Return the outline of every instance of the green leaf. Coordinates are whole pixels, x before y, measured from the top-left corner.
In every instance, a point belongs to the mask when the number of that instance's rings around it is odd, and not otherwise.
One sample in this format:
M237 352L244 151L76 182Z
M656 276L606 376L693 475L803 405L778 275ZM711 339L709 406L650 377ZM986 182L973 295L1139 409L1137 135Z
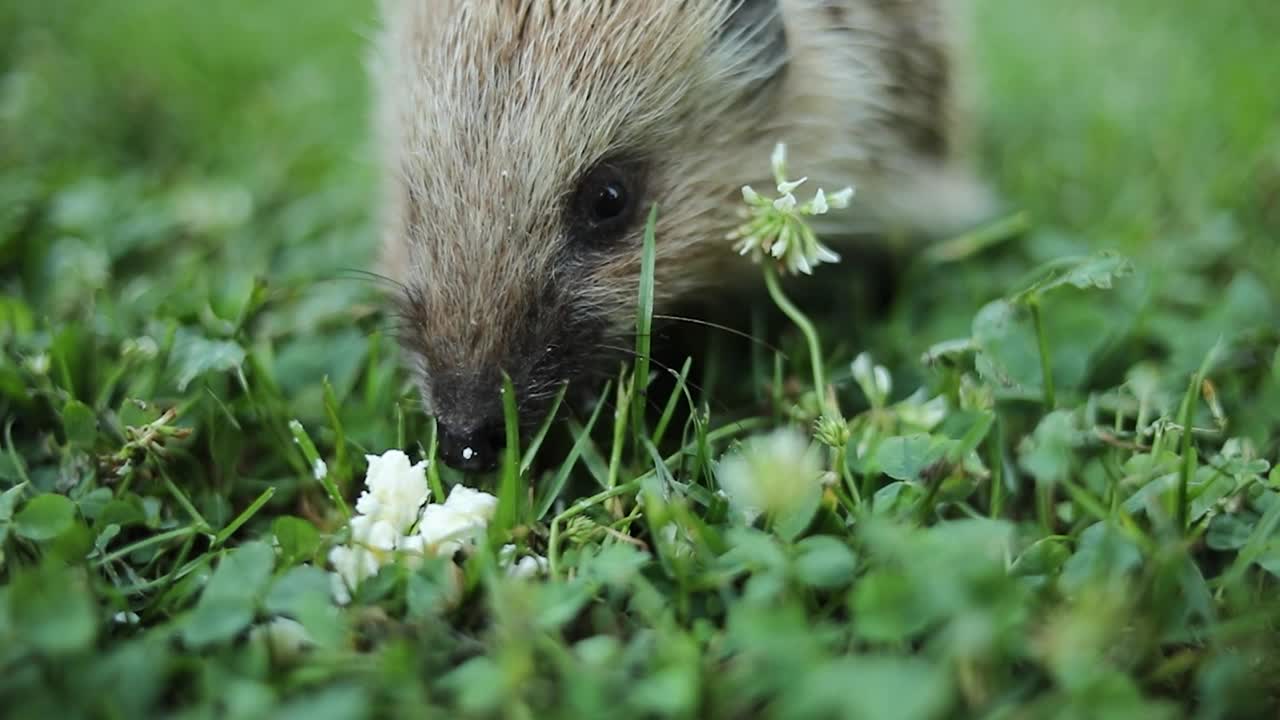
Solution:
M28 487L26 483L21 483L3 492L0 496L0 522L6 522L12 519L15 508L22 495Z
M40 652L57 655L86 651L94 642L97 632L95 607L87 585L82 577L73 571L49 561L37 568L18 573L13 579L8 596L11 623L20 640Z
M310 522L296 517L288 516L280 516L272 524L272 533L279 544L279 548L285 562L290 564L304 560L313 556L320 546L321 540L319 532Z
M1097 581L1120 576L1136 568L1141 564L1142 556L1139 549L1119 528L1107 523L1100 522L1088 527L1081 533L1076 552L1065 563L1060 582L1069 590L1079 589L1091 581Z
M857 636L870 642L901 642L913 636L927 626L932 619L932 615L923 604L910 580L905 574L890 570L876 570L861 578L854 588L851 602L854 615L854 628Z
M364 689L353 685L345 685L318 690L312 693L303 693L271 715L274 720L364 720L369 717L374 706Z
M1273 539L1265 545L1258 554L1255 561L1262 568L1275 577L1280 577L1280 540Z
M923 495L921 487L917 484L904 481L897 481L889 484L877 491L872 500L872 510L875 515L882 516L898 517L902 514L910 511L920 500Z
M791 497L785 507L780 509L772 520L772 528L783 540L792 541L808 528L821 505L822 497L822 488L817 482L806 482L802 487L802 491Z
M119 423L126 427L142 427L157 421L162 415L160 409L155 406L139 400L131 399L124 401L119 411Z
M77 563L85 558L93 548L94 537L85 524L78 522L74 522L66 530L48 543L47 548L53 555L71 564Z
M460 590L456 586L455 577L452 572L448 572L449 564L443 561L433 559L408 577L406 599L409 616L418 619L434 616L447 608L449 599Z
M1021 553L1011 566L1010 573L1017 576L1056 575L1070 556L1071 552L1068 539L1054 536L1042 538L1034 543Z
M292 615L296 616L310 604L318 600L326 603L330 602L331 592L331 582L328 573L314 566L297 566L290 569L274 580L264 600L264 607L271 613Z
M252 599L259 595L269 581L274 563L274 553L270 545L261 541L254 541L240 546L225 556L211 577L201 598L223 598Z
M875 462L882 472L896 480L909 481L919 481L922 471L945 457L952 442L945 438L936 438L927 434L913 434L915 435L890 437L882 441L876 451Z
M1011 297L1009 301L1019 304L1064 287L1073 287L1081 289L1112 289L1115 280L1131 275L1133 271L1133 265L1129 260L1112 251L1105 250L1090 256L1053 260L1046 274L1027 288Z
M878 656L874 657L851 657L817 665L797 678L798 688L787 696L787 703L777 717L816 718L831 717L906 720L930 720L949 716L945 711L951 692L948 675L943 666L916 658Z
M147 523L147 514L143 506L141 499L133 495L128 495L124 497L113 500L104 507L96 522L97 527L103 527L113 524L123 527Z
M856 557L853 552L847 545L833 537L820 535L803 539L796 546L799 553L795 562L795 572L800 581L809 586L822 589L834 589L846 585L852 580L856 567Z
M62 422L67 441L71 446L86 450L92 449L97 437L97 417L93 410L82 402L72 400L65 405L62 412Z
M225 556L214 572L204 590L196 607L183 626L183 636L187 643L195 647L200 647L230 639L250 624L253 618L258 598L270 578L274 560L274 551L264 542L252 542L238 548Z
M1026 310L1001 299L984 306L974 318L972 326L973 341L979 351L975 362L979 374L983 379L1009 389L1039 390L1042 380L1042 371L1035 332Z
M113 499L113 491L106 487L99 487L79 498L76 502L82 516L90 522L96 521Z
M1243 521L1239 516L1232 514L1216 515L1210 522L1205 541L1209 548L1222 551L1238 550L1246 544L1254 526ZM1258 521L1255 515L1254 522Z
M49 541L67 531L75 521L75 504L65 496L52 493L39 495L27 502L14 519L14 530L19 535L33 541Z
M1025 438L1018 448L1020 465L1041 483L1056 483L1070 476L1073 459L1073 449L1077 446L1079 433L1076 428L1076 417L1071 411L1059 410L1046 415L1036 428L1032 436Z
M238 343L227 340L219 341L211 340L187 329L179 329L169 361L178 391L183 392L195 380L205 374L235 370L239 371L246 359L246 351Z

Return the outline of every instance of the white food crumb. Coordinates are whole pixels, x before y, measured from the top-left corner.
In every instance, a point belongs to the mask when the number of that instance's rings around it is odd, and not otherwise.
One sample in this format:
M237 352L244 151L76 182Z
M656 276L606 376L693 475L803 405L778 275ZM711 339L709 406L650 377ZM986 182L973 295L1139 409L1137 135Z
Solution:
M471 460L475 455L475 453L471 447L465 447L462 452L462 456L464 460Z

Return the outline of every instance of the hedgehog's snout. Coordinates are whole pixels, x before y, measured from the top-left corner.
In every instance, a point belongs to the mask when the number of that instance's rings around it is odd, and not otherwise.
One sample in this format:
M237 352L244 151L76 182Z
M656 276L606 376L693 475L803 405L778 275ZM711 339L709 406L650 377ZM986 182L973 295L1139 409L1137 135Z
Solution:
M437 425L439 456L452 468L467 472L489 472L496 468L506 444L505 427L500 392L500 385L495 373L481 373L473 374L457 372L443 374L432 379L432 385Z
M439 456L451 467L465 472L490 472L498 466L501 453L505 448L505 432L501 417L484 419L477 423L465 423L461 425L453 425L437 422Z

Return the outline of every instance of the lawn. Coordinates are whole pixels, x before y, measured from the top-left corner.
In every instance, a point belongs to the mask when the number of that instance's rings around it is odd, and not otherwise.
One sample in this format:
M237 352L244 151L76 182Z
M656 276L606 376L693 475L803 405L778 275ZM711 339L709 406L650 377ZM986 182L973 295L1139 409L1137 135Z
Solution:
M1009 221L896 262L894 294L874 305L856 267L821 268L831 301L800 304L815 320L811 337L773 308L763 282L753 315L757 344L709 328L681 380L661 369L647 403L627 368L595 407L567 408L538 453L513 454L496 476L468 478L431 464L432 509L459 483L494 494L486 529L454 562L391 554L344 599L333 592L332 548L348 548L370 457L403 448L414 463L431 453L431 422L420 412L369 268L376 244L364 57L374 3L330 0L207 3L0 0L0 638L0 703L6 717L123 718L609 717L614 718L1275 718L1280 696L1280 174L1280 5L1264 0L1171 3L1166 0L975 0L979 162L1012 207ZM814 393L813 346L833 397ZM530 559L515 573L505 546Z

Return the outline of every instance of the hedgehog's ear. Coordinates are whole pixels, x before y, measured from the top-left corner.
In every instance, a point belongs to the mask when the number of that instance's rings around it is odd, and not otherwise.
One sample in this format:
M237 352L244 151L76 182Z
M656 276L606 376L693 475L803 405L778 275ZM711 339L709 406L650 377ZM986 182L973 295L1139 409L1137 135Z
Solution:
M779 0L725 0L726 12L719 34L720 45L733 59L733 67L736 72L749 78L752 85L765 83L777 76L788 64L788 43Z

